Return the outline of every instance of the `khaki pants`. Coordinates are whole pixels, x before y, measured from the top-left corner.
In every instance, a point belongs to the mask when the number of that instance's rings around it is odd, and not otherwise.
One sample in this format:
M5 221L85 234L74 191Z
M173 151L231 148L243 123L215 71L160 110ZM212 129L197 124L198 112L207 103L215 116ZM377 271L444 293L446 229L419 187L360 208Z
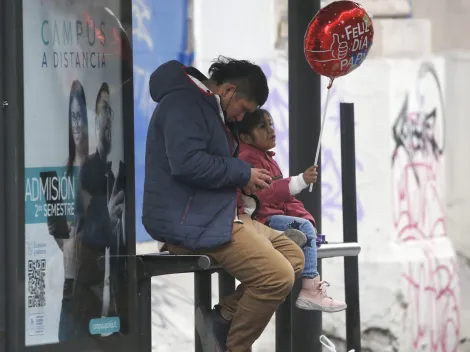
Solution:
M226 271L241 282L234 293L222 299L220 303L224 317L232 320L227 340L227 347L230 352L244 352L251 351L251 346L260 336L278 307L285 299L292 289L295 279L299 277L304 267L304 256L302 250L293 242L286 237L256 221L252 221L249 216L243 215L239 217L245 224L234 224L231 242L223 247L195 252L176 246L170 245L166 246L170 252L176 254L206 254L222 265Z

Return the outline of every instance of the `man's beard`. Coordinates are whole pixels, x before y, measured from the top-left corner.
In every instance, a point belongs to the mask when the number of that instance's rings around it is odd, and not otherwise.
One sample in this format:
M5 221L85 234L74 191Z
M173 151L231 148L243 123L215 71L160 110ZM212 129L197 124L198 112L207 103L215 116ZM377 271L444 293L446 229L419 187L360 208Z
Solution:
M103 150L102 151L106 157L110 152L111 148L111 140L110 129L105 129L100 132L100 143Z

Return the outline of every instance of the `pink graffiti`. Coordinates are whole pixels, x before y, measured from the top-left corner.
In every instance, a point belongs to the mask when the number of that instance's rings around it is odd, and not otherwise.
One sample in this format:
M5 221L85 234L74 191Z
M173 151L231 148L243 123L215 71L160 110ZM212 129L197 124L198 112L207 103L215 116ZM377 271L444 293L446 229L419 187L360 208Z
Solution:
M393 223L398 232L398 240L405 242L441 236L446 234L446 227L444 211L444 206L437 190L437 180L433 165L425 162L406 162L401 166L395 165L394 170L395 182L392 182L392 195ZM401 158L397 157L396 161L398 164ZM415 176L418 175L419 185Z
M422 261L409 263L407 272L402 274L407 286L407 293L409 305L403 317L403 328L408 327L412 329L412 345L414 350L419 351L423 350L435 352L454 352L458 350L460 325L458 298L454 289L458 284L457 263L452 259L442 263L437 259L433 249L423 249L424 257Z
M405 283L405 295L408 306L403 312L403 328L409 334L411 329L412 349L434 352L453 352L458 349L460 325L458 298L458 277L456 264L453 258L438 256L434 248L436 239L447 234L444 207L439 190L442 149L439 149L435 137L436 115L434 110L431 114L415 113L406 113L407 101L394 127L394 137L396 145L392 160L392 197L393 223L397 233L397 241L409 247L410 253L415 253L412 258L408 258L408 268L401 273Z

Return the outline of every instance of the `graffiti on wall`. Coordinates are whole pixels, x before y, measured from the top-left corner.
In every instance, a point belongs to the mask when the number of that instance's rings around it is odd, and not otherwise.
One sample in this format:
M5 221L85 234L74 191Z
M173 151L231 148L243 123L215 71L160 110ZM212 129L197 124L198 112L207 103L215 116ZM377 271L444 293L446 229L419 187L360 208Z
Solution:
M400 241L406 241L436 237L446 233L442 192L439 188L441 180L439 174L443 167L441 161L444 149L444 103L441 85L434 66L430 63L423 63L418 72L417 78L412 87L404 99L400 110L392 128L392 134L394 142L394 149L392 155L392 169L393 173L392 192L393 221Z
M321 171L324 176L322 179L322 216L329 221L333 222L341 219L342 213L341 163L340 154L340 125L339 102L342 101L342 91L334 86L330 94L330 102L328 107L325 125L325 134L329 137L323 138L322 149L322 167ZM275 123L277 141L276 154L276 159L280 165L284 174L289 174L289 135L288 130L289 124L288 83L287 78L288 72L287 61L284 65L272 63L261 65L267 77L270 90L270 95L264 107L271 112ZM362 220L364 216L364 209L358 194L357 207L357 213L358 221ZM356 172L360 173L364 170L359 156L356 161Z
M423 248L423 255L425 259L419 262L409 262L407 271L401 274L405 281L405 295L407 295L408 305L403 316L403 326L411 328L412 344L413 350L418 351L441 352L454 352L458 350L460 325L460 314L457 288L458 282L457 264L454 258L439 260L434 248Z
M132 5L133 22L134 86L134 117L135 151L136 219L140 219L142 212L142 202L145 161L145 146L148 124L156 105L150 96L149 89L149 80L152 73L158 66L167 61L177 59L187 65L191 63L192 55L192 46L188 46L189 31L188 6L188 0L133 0ZM138 242L150 240L150 236L146 232L140 221L136 221L136 236ZM168 17L168 12L176 15Z
M441 258L432 246L433 241L427 241L446 235L446 228L443 195L444 120L444 103L442 86L435 67L432 63L424 62L420 66L416 77L403 100L397 116L392 126L393 149L391 158L392 166L392 202L393 221L399 243L408 244L418 241L422 251L422 259L410 258L406 268L402 273L407 304L403 317L405 326L412 331L412 345L415 350L423 350L435 352L447 352L456 351L458 347L459 328L458 279L454 258Z
M133 21L133 33L134 47L137 48L135 55L146 53L153 53L154 46L154 42L149 30L151 18L151 10L150 5L143 0L135 0L132 5ZM148 118L154 107L154 104L149 94L148 84L152 68L144 67L143 63L135 63L134 66L135 96L139 98L135 100L135 106L139 112L140 112Z
M134 0L132 5L133 21L133 39L135 40L144 42L146 46L149 50L153 50L154 44L152 38L148 29L148 25L151 20L151 10L147 3L143 0Z

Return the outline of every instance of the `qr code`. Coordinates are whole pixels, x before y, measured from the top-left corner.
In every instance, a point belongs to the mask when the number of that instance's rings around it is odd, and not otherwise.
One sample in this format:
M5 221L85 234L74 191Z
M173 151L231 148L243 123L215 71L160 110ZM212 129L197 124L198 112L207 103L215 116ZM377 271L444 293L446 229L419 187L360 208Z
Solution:
M46 303L45 292L46 262L46 259L42 259L38 260L28 260L28 307L31 308L41 307L45 307Z

